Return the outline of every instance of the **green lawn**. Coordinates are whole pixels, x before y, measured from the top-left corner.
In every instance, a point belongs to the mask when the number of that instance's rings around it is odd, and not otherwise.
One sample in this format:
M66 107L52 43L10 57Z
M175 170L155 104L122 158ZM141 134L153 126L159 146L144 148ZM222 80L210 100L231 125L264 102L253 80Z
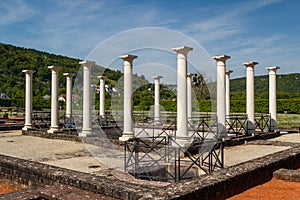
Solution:
M298 114L278 114L277 117L278 127L281 128L300 127L300 115Z

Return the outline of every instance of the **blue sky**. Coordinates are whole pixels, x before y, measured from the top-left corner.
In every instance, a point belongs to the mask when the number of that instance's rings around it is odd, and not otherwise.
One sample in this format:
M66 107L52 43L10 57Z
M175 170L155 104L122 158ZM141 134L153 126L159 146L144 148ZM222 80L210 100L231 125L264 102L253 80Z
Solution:
M226 54L232 57L228 62L228 68L235 70L231 77L243 77L246 73L242 63L249 61L256 61L260 63L255 70L256 75L268 74L264 67L277 65L282 68L277 72L281 74L299 72L300 54L300 11L300 1L296 0L234 0L220 1L195 0L175 1L167 0L163 1L155 0L151 1L115 0L18 0L5 0L0 2L0 42L31 48L62 55L84 59L92 49L104 40L123 31L135 28L150 27L158 27L171 29L183 33L197 41L211 56L215 55Z

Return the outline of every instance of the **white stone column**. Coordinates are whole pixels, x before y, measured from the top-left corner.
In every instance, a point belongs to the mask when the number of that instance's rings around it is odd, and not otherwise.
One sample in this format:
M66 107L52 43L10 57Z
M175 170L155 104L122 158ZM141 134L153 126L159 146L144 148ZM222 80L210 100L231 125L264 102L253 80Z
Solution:
M155 89L154 102L154 121L156 122L160 122L160 79L163 77L161 76L155 76L151 77L155 80L155 87L154 91Z
M65 73L62 75L66 76L66 118L69 119L72 117L72 77L76 74L72 73Z
M270 132L271 131L273 132L277 130L277 110L276 93L276 71L281 68L277 66L272 66L274 67L269 67L265 68L269 71L269 112L271 116Z
M98 76L99 80L100 78L99 93L99 117L101 118L105 118L105 81L106 77L104 76Z
M131 138L134 138L134 133L132 129L132 92L133 94L132 87L132 61L138 57L134 55L123 55L119 57L124 61L124 128L122 137L119 138L120 141L126 141Z
M91 67L95 65L95 62L89 61L80 61L79 64L81 64L83 67L83 112L83 117L82 132L80 133L79 134L80 137L87 137L92 136L92 125L91 106Z
M255 132L255 118L254 113L255 115L254 100L254 67L259 63L257 62L245 62L247 63L243 63L247 70L246 81L246 109L248 117L247 126L247 130L248 134L254 134Z
M51 71L52 75L51 88L51 124L50 129L46 132L50 133L54 133L59 131L58 120L58 91L59 81L58 72L61 67L55 66L48 66L48 67Z
M187 74L187 115L188 121L192 121L192 80L193 74Z
M220 56L216 56L212 57L217 61L217 107L218 127L218 134L225 134L226 132L226 126L225 128L226 122L226 103L225 105L226 100L225 91L226 91L225 87L226 83L225 78L226 64L226 60L230 58L231 57L226 55L222 55Z
M176 142L182 146L183 146L189 143L188 138L187 114L187 83L186 79L187 73L187 55L191 50L192 52L193 48L185 46L184 46L171 49L177 53L177 127L176 138Z
M228 70L225 72L226 76L226 93L225 91L226 95L226 116L229 116L230 114L230 74L234 71L230 70Z
M23 73L25 73L26 79L26 87L25 107L25 123L23 128L21 129L26 131L32 129L33 129L32 122L32 74L36 71L32 70L22 70Z

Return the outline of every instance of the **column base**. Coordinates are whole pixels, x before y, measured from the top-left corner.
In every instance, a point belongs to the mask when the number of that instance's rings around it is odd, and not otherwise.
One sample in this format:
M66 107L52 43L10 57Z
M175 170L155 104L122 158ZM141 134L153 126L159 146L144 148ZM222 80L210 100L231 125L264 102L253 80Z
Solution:
M82 130L81 134L80 132L78 136L81 137L90 137L94 136L93 133L92 129L88 129L86 130Z
M25 125L22 129L23 131L34 130L35 128L31 125Z
M188 139L189 138L179 138L175 139L176 143L174 142L173 141L172 146L178 146L179 145L181 147L188 147L192 144L191 143Z
M257 135L255 130L253 129L247 129L247 135L249 135L253 136L253 137Z
M123 134L120 138L119 136L119 141L123 141L124 142L130 139L134 138L134 136L133 132L129 133L123 133Z
M46 131L48 132L46 133L51 133L51 134L55 133L60 132L58 128L59 127L50 127L50 129Z
M154 120L154 125L161 125L163 123L159 120L155 121Z
M272 126L269 128L270 133L271 132L278 132L279 131L278 127Z

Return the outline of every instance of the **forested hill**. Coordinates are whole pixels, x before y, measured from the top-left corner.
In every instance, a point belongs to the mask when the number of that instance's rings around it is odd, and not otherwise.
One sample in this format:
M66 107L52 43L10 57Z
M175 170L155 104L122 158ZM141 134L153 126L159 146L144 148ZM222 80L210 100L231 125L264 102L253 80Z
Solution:
M300 94L300 73L294 73L292 74L288 74L284 75L278 74L277 77L277 92L279 93ZM268 93L269 89L269 79L268 75L263 75L265 76L259 76L255 77L254 84L255 82L255 93L260 94L264 93ZM246 90L246 78L244 77L245 78L232 79L230 83L231 85L231 91L234 92L245 92Z
M49 70L47 66L53 65L62 67L59 71L59 84L60 82L59 94L65 93L66 78L62 73L68 72L73 73L77 73L80 66L79 63L79 59L72 58L40 51L33 49L29 49L21 47L17 47L12 45L0 43L0 92L5 93L12 99L23 99L25 90L25 75L21 70L28 69L36 70L33 76L33 98L38 99L50 94L51 84L51 70ZM103 75L107 77L106 81L111 87L115 85L122 75L121 71L117 71L103 68L98 66L96 70L103 72ZM134 81L141 81L148 82L142 78L138 78ZM92 68L93 71L96 68Z
M79 67L79 59L76 59L58 55L48 53L39 51L32 49L28 49L11 45L0 43L0 82L1 86L0 91L1 93L5 93L11 98L24 98L24 92L25 76L22 70L27 69L37 70L33 77L34 90L33 91L33 96L38 97L38 96L42 97L46 94L50 94L51 71L46 67L51 65L60 66L64 66L60 71L60 82L65 82L65 78L62 74L65 72L77 72Z
M24 94L25 76L22 70L27 69L37 70L33 77L33 94L34 98L40 98L45 95L50 94L51 71L46 67L50 65L63 66L59 73L60 89L60 93L64 92L66 79L62 74L65 72L78 72L79 64L80 59L71 58L59 55L52 54L45 52L15 46L7 44L0 43L0 85L1 83L0 93L6 93L11 99L24 99ZM296 74L277 75L277 89L278 93L288 93L286 94L299 96L300 92L300 73L294 73ZM259 95L268 93L268 75L260 76L255 77L255 93ZM246 89L246 78L231 79L231 91L242 97L239 93L245 93ZM121 71L117 71L106 69L103 75L107 76L106 84L113 86L122 75ZM140 77L140 81L147 81Z

